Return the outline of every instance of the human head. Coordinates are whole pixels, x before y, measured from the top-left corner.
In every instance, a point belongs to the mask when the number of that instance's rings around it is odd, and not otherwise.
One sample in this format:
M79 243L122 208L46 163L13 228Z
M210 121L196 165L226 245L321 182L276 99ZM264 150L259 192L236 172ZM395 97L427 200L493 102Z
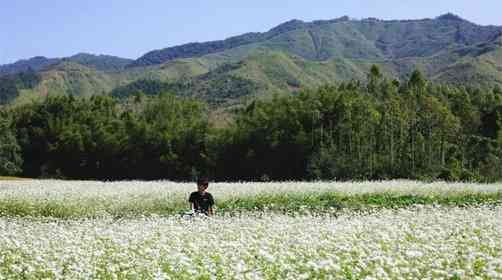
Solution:
M199 192L203 192L204 191L208 188L209 184L209 182L207 178L199 178L197 181L197 187Z

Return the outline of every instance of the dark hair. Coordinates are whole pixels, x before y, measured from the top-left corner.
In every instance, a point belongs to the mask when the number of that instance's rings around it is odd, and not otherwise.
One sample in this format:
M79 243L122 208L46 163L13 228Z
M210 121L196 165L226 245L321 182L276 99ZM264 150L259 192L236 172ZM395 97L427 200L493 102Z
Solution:
M207 178L203 177L202 178L198 178L197 180L197 184L198 186L203 185L207 186L209 184L209 180Z

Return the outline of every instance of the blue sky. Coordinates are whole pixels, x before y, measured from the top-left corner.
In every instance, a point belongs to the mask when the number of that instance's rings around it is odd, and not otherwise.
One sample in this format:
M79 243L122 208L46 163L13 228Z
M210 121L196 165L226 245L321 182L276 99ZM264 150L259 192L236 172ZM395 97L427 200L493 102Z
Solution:
M399 19L432 18L447 12L453 12L468 20L485 25L502 25L502 0L423 0L419 1L403 0L352 0L348 1L330 0L241 0L193 0L185 1L163 0L81 0L5 0L0 7L0 64L10 63L22 58L27 58L39 55L50 57L61 57L83 52L114 55L131 58L136 58L148 51L189 42L222 39L230 36L253 31L265 31L283 22L294 18L308 21L322 19L330 19L346 15L355 18L377 17L383 19Z

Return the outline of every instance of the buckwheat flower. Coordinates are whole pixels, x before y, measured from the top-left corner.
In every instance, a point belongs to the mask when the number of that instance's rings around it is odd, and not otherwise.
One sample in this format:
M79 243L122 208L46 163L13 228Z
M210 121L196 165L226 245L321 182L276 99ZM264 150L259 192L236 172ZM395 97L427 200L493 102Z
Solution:
M502 274L494 270L492 270L487 272L487 276L491 279L497 279L502 278Z
M423 253L420 251L415 250L411 250L406 252L406 256L410 258L419 258L423 256Z

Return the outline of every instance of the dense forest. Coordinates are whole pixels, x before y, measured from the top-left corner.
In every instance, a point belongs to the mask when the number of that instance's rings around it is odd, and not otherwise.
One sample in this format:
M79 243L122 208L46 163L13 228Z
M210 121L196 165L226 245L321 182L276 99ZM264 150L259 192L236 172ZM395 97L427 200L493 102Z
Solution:
M71 96L51 96L28 104L0 108L0 175L15 175L27 177L112 180L129 179L150 179L190 180L199 175L204 175L219 181L252 180L352 180L405 178L427 180L495 181L502 178L502 92L500 88L472 88L435 84L427 82L420 71L414 71L406 82L384 78L378 67L373 66L366 82L357 81L345 82L254 101L235 111L229 124L222 127L209 122L208 114L213 109L202 101L176 96L176 92L155 95L133 94L126 99L109 96L93 96L89 98L79 98Z

